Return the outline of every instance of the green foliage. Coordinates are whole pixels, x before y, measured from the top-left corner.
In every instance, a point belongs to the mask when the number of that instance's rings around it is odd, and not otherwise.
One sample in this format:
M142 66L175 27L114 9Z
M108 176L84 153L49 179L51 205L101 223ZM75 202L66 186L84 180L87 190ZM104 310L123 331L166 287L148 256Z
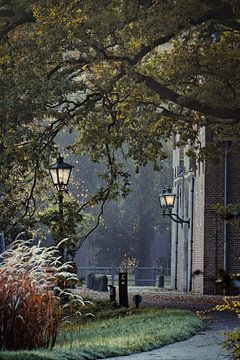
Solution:
M238 330L233 331L227 335L227 338L224 343L225 348L231 351L233 358L233 359L238 360L240 359L240 330L236 329Z
M82 211L82 205L73 195L65 194L63 206L63 210L64 216L61 220L58 209L58 200L54 198L49 202L48 207L40 211L36 219L42 226L41 231L38 231L39 235L43 238L43 245L47 235L51 235L53 244L57 246L64 238L65 240L61 246L63 257L66 261L70 260L73 261L77 250L78 249L81 236L80 234L87 233L91 228L94 220L94 216Z
M232 204L230 203L225 206L220 204L215 204L212 208L216 215L217 216L224 218L228 223L237 225L238 227L240 224L239 220L240 208L240 204L238 203Z
M238 360L240 359L240 329L237 328L237 329L227 334L227 338L224 342L224 347L232 352L233 359ZM240 301L239 296L229 298L227 297L224 298L224 303L215 307L215 310L220 311L230 311L235 313L238 318L240 318Z

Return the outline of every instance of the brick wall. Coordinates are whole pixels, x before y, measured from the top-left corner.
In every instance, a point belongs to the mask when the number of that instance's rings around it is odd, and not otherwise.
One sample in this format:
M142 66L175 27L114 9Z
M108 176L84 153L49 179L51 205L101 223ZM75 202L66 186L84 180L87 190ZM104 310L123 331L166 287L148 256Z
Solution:
M222 289L216 286L215 279L217 278L219 270L223 269L226 262L224 259L224 234L226 234L227 252L227 272L232 273L240 273L240 228L235 225L229 225L225 226L224 217L215 215L217 214L211 207L217 203L224 205L225 177L225 171L227 167L227 203L240 203L240 150L228 152L225 143L223 145L218 158L214 161L207 161L199 164L195 177L194 205L193 214L193 234L192 271L193 275L198 269L202 274L193 276L192 283L193 290L203 293L210 294L222 293ZM184 226L173 224L172 241L172 287L176 283L175 274L175 267L177 262L177 288L181 290L187 289L186 284L189 280L190 276L191 248L190 243L191 239L191 235L185 225ZM191 217L190 186L190 182L186 181L186 177L189 169L186 168L184 174L175 178L175 192L178 187L181 191L180 207L173 209L178 212L181 217ZM210 132L202 129L201 134L202 146L212 141ZM173 165L175 169L177 169L179 158L178 150L175 150ZM183 208L187 202L189 209L189 213ZM177 239L177 261L176 260L176 237Z
M203 292L206 293L213 294L217 292L216 286L214 280L217 276L219 270L224 268L224 256L223 233L224 229L223 227L224 223L222 219L216 215L216 213L211 207L217 203L224 205L224 146L218 161L206 161L205 166L205 204L204 209L205 213L204 238L204 256L203 260L204 264L204 285Z
M227 195L228 199L228 203L240 203L240 151L238 150L233 151L229 153L228 158L228 190ZM239 273L240 271L240 228L236 225L228 225L227 234L228 243L227 260L227 270L231 273Z
M203 286L199 284L199 280L196 280L195 287L204 293L211 294L221 293L222 289L217 287L214 281L218 276L219 270L224 270L224 220L222 216L217 216L212 206L217 203L224 205L225 160L225 145L224 143L218 161L213 162L207 161L205 164L205 173L201 174L204 179L204 196L200 195L200 199L198 199L198 208L196 205L196 211L203 216L203 211L201 211L201 205L204 201L204 225L202 229L196 228L194 241L196 254L193 256L196 258L199 251L199 266L202 260L203 278ZM227 203L236 203L240 202L240 186L239 177L240 153L236 152L229 152L227 155ZM240 268L240 264L239 260L240 254L239 228L235 225L226 225L227 256L227 265L226 272L233 273L239 272ZM203 245L203 257L200 255L201 249ZM195 242L200 240L198 246Z

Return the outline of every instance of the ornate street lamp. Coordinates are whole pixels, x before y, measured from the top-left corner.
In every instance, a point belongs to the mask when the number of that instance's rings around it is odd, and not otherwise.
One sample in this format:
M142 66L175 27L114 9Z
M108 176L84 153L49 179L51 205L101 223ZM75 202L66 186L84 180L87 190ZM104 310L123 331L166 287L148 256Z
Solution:
M49 171L54 185L57 189L61 193L66 190L66 186L68 185L71 173L74 166L71 165L64 162L64 158L63 157L59 155L56 163L53 164L49 166Z
M49 172L51 176L52 181L55 187L57 188L58 192L59 212L60 228L60 232L63 237L63 214L64 216L63 209L63 193L67 191L66 188L69 182L72 170L74 166L71 165L64 162L64 158L63 157L59 155L56 163L53 164L49 166ZM63 248L62 250L62 258L63 256Z
M183 224L184 223L190 224L189 223L189 219L187 220L180 218L178 214L172 213L172 210L174 207L176 196L172 191L172 190L170 186L162 189L162 193L159 196L159 201L161 209L162 207L163 212L163 216L169 216L174 222Z

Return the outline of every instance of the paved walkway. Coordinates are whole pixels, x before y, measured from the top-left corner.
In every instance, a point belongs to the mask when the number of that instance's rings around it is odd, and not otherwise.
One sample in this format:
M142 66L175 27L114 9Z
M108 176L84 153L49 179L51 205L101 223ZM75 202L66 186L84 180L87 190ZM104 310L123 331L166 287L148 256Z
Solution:
M223 349L221 344L224 338L224 333L228 331L232 330L240 325L239 319L231 314L220 313L209 314L207 323L208 323L206 330L196 335L185 341L174 343L152 351L121 357L108 358L108 360L180 360L221 360L230 359L229 354L225 351Z

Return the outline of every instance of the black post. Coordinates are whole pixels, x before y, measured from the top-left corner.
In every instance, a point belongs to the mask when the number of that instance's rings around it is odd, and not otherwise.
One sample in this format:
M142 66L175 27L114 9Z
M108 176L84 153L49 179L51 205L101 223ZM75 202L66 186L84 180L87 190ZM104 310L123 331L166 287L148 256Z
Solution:
M218 277L218 246L219 228L219 216L217 213L215 216L215 286L214 291L216 296L218 293L218 285L217 281Z
M124 307L128 307L128 284L127 273L119 273L119 305Z
M63 205L63 194L62 190L59 190L58 193L59 212L59 234L61 238L60 241L62 241L64 236L64 231L63 222L64 218ZM62 244L59 250L62 258L63 260L64 258L64 247Z

